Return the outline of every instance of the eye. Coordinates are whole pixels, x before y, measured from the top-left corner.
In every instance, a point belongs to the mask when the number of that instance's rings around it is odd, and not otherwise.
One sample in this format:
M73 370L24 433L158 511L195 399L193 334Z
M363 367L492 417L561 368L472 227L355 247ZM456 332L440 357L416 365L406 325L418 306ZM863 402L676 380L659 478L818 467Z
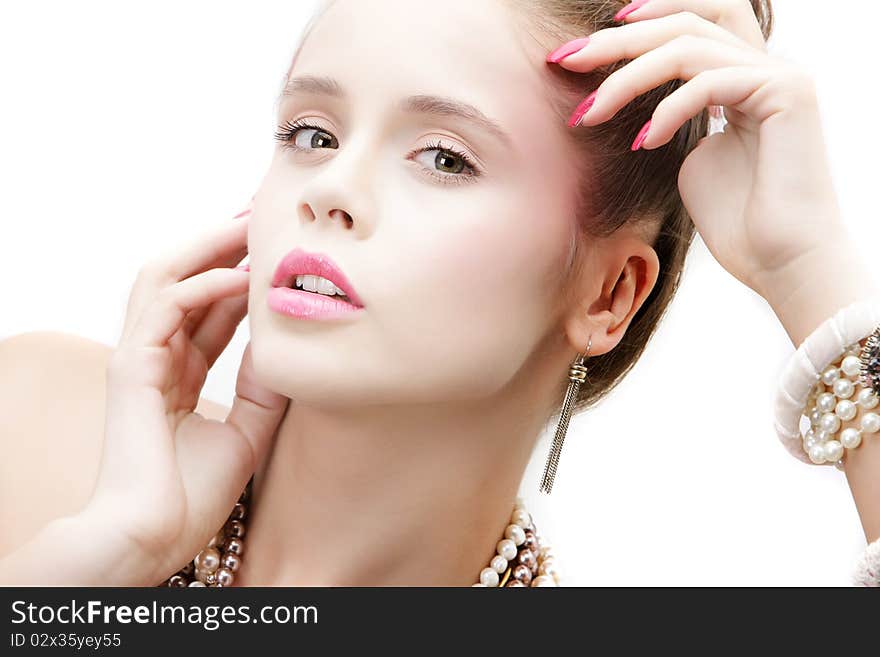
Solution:
M421 169L425 174L445 184L459 184L473 182L482 174L469 156L453 147L445 147L440 140L423 148L412 151L408 154L408 159L417 159L425 165ZM334 150L339 148L338 140L330 133L319 126L304 120L299 120L292 122L288 120L275 132L275 139L281 142L282 147L296 151L310 151L329 148ZM424 153L437 153L432 157L416 157Z
M320 127L303 120L293 122L287 121L275 132L275 139L281 142L282 147L298 151L307 151L325 148L339 149L338 142L334 136ZM309 136L309 131L314 131Z
M426 174L445 184L459 184L473 182L482 174L468 155L452 147L446 147L438 140L435 144L431 144L424 148L418 149L410 153L410 157L421 161L427 168ZM417 157L424 153L437 153L432 157Z

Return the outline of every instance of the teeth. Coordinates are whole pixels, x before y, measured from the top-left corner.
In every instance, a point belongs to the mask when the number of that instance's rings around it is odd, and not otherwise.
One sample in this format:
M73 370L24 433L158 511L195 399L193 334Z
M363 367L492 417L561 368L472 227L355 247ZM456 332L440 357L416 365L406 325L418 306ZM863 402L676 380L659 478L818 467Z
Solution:
M297 275L295 285L297 287L307 291L314 292L330 296L336 295L345 296L345 293L329 280L319 276L313 275Z

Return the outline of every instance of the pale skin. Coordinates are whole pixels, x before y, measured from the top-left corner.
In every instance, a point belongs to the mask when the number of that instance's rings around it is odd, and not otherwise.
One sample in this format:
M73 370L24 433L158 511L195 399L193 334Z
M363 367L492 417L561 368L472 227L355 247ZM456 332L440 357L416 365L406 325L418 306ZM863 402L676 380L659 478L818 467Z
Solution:
M693 150L679 174L681 195L709 251L732 275L766 299L795 345L841 306L879 291L865 264L857 261L832 188L814 87L807 73L768 54L747 0L651 0L617 27L593 33L588 47L552 65L544 59L559 43L536 44L518 34L503 2L425 3L416 11L401 11L404 0L363 3L339 0L327 10L304 45L290 75L333 77L347 96L300 92L279 102L278 123L306 119L337 139L339 148L292 152L280 143L248 215L146 265L132 290L120 343L113 349L66 345L93 376L85 390L60 368L45 375L62 390L77 390L92 414L65 428L80 460L79 506L45 496L38 521L5 509L4 526L32 528L3 536L0 582L8 584L156 585L201 549L221 525L253 472L257 502L248 523L247 553L234 585L469 585L488 562L503 531L538 433L569 364L592 338L591 355L614 350L657 280L655 251L631 228L589 243L585 273L568 295L552 287L568 254L574 181L564 145L565 130L584 130L608 120L635 94L675 77L689 81L657 107L643 149L661 148L684 122L708 105L723 105L728 126ZM364 299L366 312L354 323L318 327L274 314L265 303L276 262L295 245L332 253ZM543 93L547 65L582 71L623 58L635 59L600 85L595 104L577 127L560 126ZM847 456L846 474L868 541L880 538L879 441L868 440ZM246 315L252 336L240 367L233 406L228 411L199 398L206 373ZM387 100L427 93L465 98L510 134L509 143L455 117L402 113ZM406 157L439 141L469 155L483 175L461 186L443 184L430 156ZM47 443L59 430L36 423L42 381L36 380L29 396L1 409L19 435ZM21 364L49 347L40 341L14 338L0 344L0 359ZM17 442L3 447L23 482L38 481L41 473ZM67 568L45 569L62 535L68 547ZM9 400L22 383L0 375L0 399ZM248 253L251 272L232 269ZM424 48L423 35L430 31L437 48ZM382 70L381 93L374 84L375 70Z

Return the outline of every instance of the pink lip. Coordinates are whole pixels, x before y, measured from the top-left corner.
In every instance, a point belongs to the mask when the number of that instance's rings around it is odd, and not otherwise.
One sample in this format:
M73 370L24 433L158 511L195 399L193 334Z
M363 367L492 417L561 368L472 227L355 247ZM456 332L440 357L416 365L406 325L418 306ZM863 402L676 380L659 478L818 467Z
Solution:
M297 248L288 253L277 266L267 300L269 307L279 313L301 318L327 319L345 316L362 309L364 304L343 272L326 254L309 253ZM329 280L342 290L352 303L345 302L337 298L291 288L297 276L308 274L317 275Z

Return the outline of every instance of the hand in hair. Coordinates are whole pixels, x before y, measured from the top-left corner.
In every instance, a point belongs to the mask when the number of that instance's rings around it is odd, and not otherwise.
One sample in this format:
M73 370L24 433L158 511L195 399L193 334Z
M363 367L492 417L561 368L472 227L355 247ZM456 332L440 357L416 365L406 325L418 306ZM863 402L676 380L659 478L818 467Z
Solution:
M575 130L588 129L609 120L633 99L675 79L684 82L657 104L650 119L634 138L632 157L651 157L650 150L661 149L709 106L722 106L726 122L724 130L702 138L683 162L677 179L682 200L709 251L726 270L769 302L796 344L844 303L876 292L867 269L855 260L855 250L843 224L828 163L814 81L802 67L769 53L764 39L768 28L760 24L750 0L648 0L621 17L625 24L595 31L578 50L549 60L579 74L623 60L631 60L607 76L594 92L586 111L582 102L570 123Z

